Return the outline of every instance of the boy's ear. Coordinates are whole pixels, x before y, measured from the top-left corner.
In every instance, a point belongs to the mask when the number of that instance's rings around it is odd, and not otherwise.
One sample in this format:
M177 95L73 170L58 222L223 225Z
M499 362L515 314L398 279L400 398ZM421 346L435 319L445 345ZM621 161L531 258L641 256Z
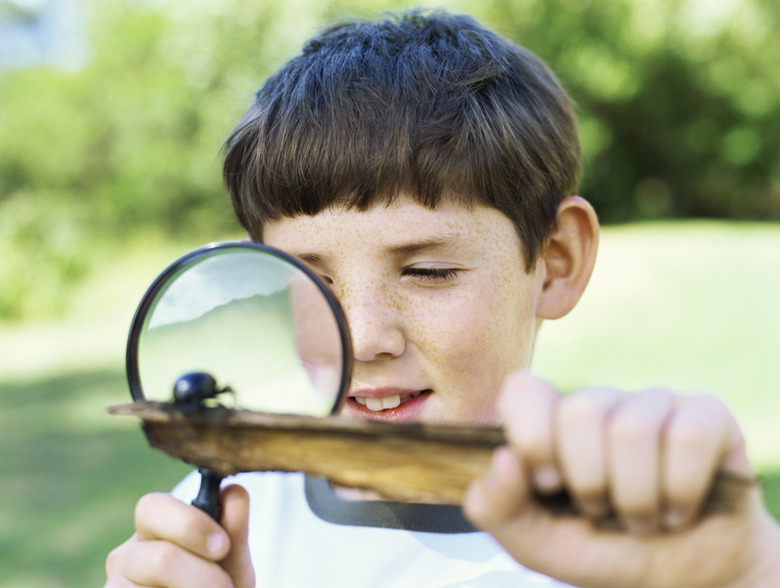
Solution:
M564 199L559 205L557 215L557 228L550 238L537 263L543 263L544 278L542 290L537 309L537 317L543 319L558 319L570 312L579 300L591 276L595 263L599 234L599 224L595 211L587 201L577 195Z

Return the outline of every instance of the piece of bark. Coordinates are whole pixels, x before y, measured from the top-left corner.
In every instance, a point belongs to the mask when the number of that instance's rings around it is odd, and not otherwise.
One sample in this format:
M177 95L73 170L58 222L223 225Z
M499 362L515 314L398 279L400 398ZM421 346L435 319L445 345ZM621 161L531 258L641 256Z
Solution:
M208 468L222 475L253 471L299 471L326 478L338 485L376 490L386 499L413 502L460 504L471 481L486 473L494 449L504 443L503 430L495 428L407 423L400 424L352 419L336 416L324 418L260 413L222 408L205 408L197 413L185 416L173 406L165 403L138 402L109 408L110 414L132 416L141 419L150 445L196 466ZM741 501L741 495L756 482L719 472L704 508L705 513L732 512ZM555 513L566 516L580 514L565 491L551 496L536 496L537 500ZM620 522L613 513L596 523L603 528L620 528Z

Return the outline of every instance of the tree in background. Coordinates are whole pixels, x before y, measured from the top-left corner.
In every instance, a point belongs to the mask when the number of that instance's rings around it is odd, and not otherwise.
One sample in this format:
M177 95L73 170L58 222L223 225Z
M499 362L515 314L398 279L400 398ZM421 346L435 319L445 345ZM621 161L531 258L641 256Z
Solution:
M183 0L42 0L36 3L0 0L0 51L14 26L33 26L56 8L75 18L81 46L77 61L42 60L16 64L0 57L0 145L0 319L12 320L57 313L66 301L69 288L102 260L152 234L206 241L238 234L221 183L219 150L226 133L249 103L260 82L293 54L322 22L404 6L403 2L299 0L293 4L236 0L190 2ZM745 0L712 3L706 0L474 0L461 2L451 10L469 12L543 57L559 75L579 105L586 163L583 190L606 222L701 216L744 219L780 219L780 104L774 97L780 94L780 39L772 34L780 20L780 5L774 0Z
M710 217L740 219L780 219L780 104L775 98L780 90L780 43L773 33L780 21L780 4L772 0L708 2L704 0L615 0L584 2L561 0L529 1L518 11L518 2L495 2L493 18L505 34L533 48L553 66L579 104L582 116L582 132L587 164L583 188L605 221L624 221L663 217Z

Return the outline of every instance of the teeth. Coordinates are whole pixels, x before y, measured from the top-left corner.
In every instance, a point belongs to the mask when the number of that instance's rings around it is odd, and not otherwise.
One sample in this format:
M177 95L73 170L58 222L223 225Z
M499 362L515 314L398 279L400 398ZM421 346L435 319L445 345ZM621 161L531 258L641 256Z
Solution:
M404 394L403 397L399 394L390 395L381 398L377 398L358 396L354 397L355 401L372 411L378 411L395 408L405 401L415 397L419 396L421 392L416 392L411 394Z
M381 409L387 409L394 408L400 405L401 401L400 395L396 394L389 396L383 397L381 400Z

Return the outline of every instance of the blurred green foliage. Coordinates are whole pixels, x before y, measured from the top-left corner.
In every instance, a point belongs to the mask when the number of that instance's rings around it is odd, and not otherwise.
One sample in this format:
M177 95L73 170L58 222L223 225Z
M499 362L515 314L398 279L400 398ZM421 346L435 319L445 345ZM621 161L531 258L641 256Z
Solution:
M326 21L406 6L409 2L299 0L287 3L236 0L189 2L182 0L72 0L86 22L89 56L83 67L65 69L42 65L0 71L0 319L13 320L55 314L64 308L71 285L147 233L164 231L172 239L207 241L239 234L221 185L219 146L263 79L297 51L303 41ZM579 105L586 162L583 191L607 222L664 217L780 218L780 104L775 98L780 92L780 38L772 34L780 20L780 5L774 0L597 0L466 0L430 3L471 14L541 55L557 72ZM21 5L0 1L0 19L18 17Z
M576 3L564 0L530 1L527 13L510 9L511 1L503 2L502 32L530 47L551 64L580 105L586 163L584 192L607 222L663 217L708 217L746 219L780 219L780 105L775 98L780 90L777 62L780 57L780 43L773 32L780 21L780 4L772 0L755 0L711 2L700 0L614 0Z

